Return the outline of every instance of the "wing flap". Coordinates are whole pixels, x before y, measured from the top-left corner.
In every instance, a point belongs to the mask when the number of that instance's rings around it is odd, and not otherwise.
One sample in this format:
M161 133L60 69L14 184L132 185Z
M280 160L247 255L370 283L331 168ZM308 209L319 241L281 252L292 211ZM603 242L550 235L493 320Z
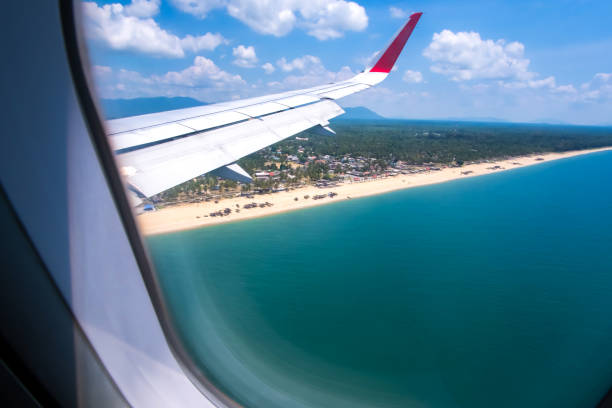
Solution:
M290 107L295 107L312 103L317 102L321 99L320 98L306 94L301 95L297 95L277 100L274 102Z
M258 104L252 105L236 109L236 111L245 115L252 117L257 117L281 111L287 109L287 107L283 105L273 102L266 102Z
M246 152L243 139L254 132L267 140L275 136L263 125L256 120L238 124L228 128L222 128L198 134L191 137L177 140L123 154L118 157L121 167L133 169L127 179L129 184L146 196L151 196L199 175L234 162L236 157ZM229 142L233 149L225 149Z
M201 116L180 121L179 123L195 130L200 131L243 121L249 119L249 116L239 112L233 111L225 111L222 112Z
M267 126L277 134L279 141L315 126L328 124L329 120L344 113L344 110L334 102L325 100L317 103L286 111L281 114L267 116L262 119Z
M161 125L125 132L109 136L111 144L115 150L120 150L130 148L136 146L148 144L194 132L194 129L178 123L167 123Z
M215 113L229 109L217 104L216 104L214 105L207 105L155 113L117 119L109 120L106 122L107 132L110 135L131 131L136 129L140 129L158 125L187 119Z

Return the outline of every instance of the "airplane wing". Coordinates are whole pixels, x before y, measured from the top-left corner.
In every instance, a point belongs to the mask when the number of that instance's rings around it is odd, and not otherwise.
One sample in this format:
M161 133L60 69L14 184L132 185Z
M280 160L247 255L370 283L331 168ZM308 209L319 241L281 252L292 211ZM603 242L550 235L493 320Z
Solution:
M305 130L317 127L321 130L332 131L327 127L329 120L345 112L334 100L369 88L383 81L389 73L416 25L422 13L414 13L406 22L374 65L348 80L300 90L229 102L137 116L107 121L107 128L111 145L116 153L120 168L130 190L140 197L150 197L197 176L213 171L223 177L244 182L252 181L250 176L235 163L238 159Z

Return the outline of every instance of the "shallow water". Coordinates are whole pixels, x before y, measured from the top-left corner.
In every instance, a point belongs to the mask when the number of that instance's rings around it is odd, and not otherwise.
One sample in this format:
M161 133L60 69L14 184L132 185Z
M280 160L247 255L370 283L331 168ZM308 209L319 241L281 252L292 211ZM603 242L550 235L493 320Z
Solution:
M364 406L389 407L583 407L596 405L612 382L612 152L602 152L500 173L327 205L263 218L147 238L175 324L197 362L224 391L248 407L353 407Z

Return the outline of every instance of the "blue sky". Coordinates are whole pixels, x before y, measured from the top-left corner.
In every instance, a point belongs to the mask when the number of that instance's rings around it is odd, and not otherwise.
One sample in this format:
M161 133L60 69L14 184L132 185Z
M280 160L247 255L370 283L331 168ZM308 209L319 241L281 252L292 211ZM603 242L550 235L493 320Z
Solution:
M494 1L431 1L400 2L328 0L140 0L83 2L84 22L95 79L101 97L126 98L145 96L188 96L207 102L217 102L306 87L348 78L362 69L377 50L383 49L412 11L425 12L398 61L396 70L376 88L339 100L342 106L365 106L385 116L420 119L437 118L496 118L523 122L542 121L584 124L612 124L612 1Z

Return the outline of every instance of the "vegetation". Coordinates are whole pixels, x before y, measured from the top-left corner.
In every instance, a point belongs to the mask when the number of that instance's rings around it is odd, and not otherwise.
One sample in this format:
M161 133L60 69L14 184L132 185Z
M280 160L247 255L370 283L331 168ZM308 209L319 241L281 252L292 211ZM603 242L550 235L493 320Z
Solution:
M182 198L205 194L222 194L228 191L250 192L256 190L276 188L280 185L291 186L306 182L334 179L334 175L353 169L375 173L382 172L399 161L416 166L431 163L442 165L462 165L466 162L546 152L557 152L612 146L612 128L523 124L390 120L354 120L338 120L332 125L338 134L334 136L320 135L308 131L285 140L241 159L238 163L252 176L257 171L273 172L275 176L256 180L250 185L240 185L230 180L220 180L211 175L200 176L164 192L159 198L163 201L173 201L182 196Z
M279 148L286 154L296 154L299 144L316 156L328 154L336 157L345 155L371 157L387 162L401 160L412 164L461 162L545 152L557 152L593 148L612 145L612 128L598 127L562 126L523 124L390 120L368 121L345 121L339 120L332 126L337 131L337 136L326 136L305 132L309 140L297 142L291 139L278 143L273 149Z

